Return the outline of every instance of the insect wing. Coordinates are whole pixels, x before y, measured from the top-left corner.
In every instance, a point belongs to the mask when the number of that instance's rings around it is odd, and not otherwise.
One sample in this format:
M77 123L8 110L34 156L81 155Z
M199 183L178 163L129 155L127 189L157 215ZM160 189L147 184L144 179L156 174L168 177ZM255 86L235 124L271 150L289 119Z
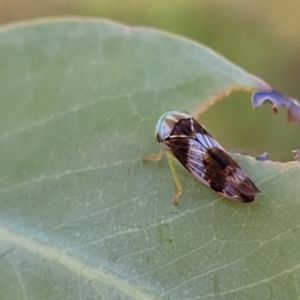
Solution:
M207 186L211 187L208 179L206 166L204 165L204 161L207 151L212 148L219 148L223 150L222 146L195 120L191 118L180 123L175 126L171 136L169 139L164 141L164 143L182 165L197 179ZM225 179L225 173L223 170L223 182ZM221 172L218 176L219 180L220 178ZM222 188L223 190L224 185L223 183Z
M212 148L218 148L222 150L224 149L196 120L192 119L195 137L194 139L189 139L189 150L187 164L186 168L200 181L206 185L210 187L209 178L207 175L207 170L204 162L206 155L207 151Z
M248 203L254 201L256 196L260 192L259 190L247 175L240 167L223 149L215 148L210 148L207 152L204 160L204 164L206 168L206 177L209 183L211 188L218 192L225 197L242 202Z
M226 176L226 182L223 193L222 193L225 197L240 201L241 202L249 203L254 201L256 196L260 193L260 191L251 180L244 171L240 168L237 168L233 171L235 172L230 175Z
M247 175L240 167L227 153L224 149L193 117L186 119L182 119L175 124L169 137L162 141L168 149L187 170L198 180L223 196L230 199L246 203L254 201L256 195L260 192L253 182L249 179Z
M198 140L190 139L189 140L189 148L188 157L186 165L187 170L195 177L200 181L205 184L205 185L210 186L206 178L206 169L203 163L206 151L202 144L200 144Z
M197 121L193 119L193 123L195 135L196 139L200 145L200 148L204 150L203 151L207 150L211 148L217 148L221 149L225 151L223 147L205 130L203 126L200 125Z

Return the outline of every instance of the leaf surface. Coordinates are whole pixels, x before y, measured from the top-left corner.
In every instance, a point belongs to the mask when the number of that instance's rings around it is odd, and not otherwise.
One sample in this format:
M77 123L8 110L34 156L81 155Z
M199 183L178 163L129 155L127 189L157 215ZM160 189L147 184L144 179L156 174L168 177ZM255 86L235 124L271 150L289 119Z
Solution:
M178 168L184 191L178 208L170 206L175 190L166 159L159 163L143 165L141 157L157 153L161 148L152 138L157 119L166 111L174 109L196 113L230 91L239 89L256 90L269 89L267 84L224 59L209 49L194 42L151 29L130 27L110 22L73 19L64 21L31 23L3 28L0 33L0 78L1 82L0 153L2 158L0 172L0 288L2 300L25 299L237 299L299 299L300 220L299 215L299 163L284 163L260 162L246 156L238 155L233 156L263 192L252 205L244 205L222 199L193 178L183 168Z

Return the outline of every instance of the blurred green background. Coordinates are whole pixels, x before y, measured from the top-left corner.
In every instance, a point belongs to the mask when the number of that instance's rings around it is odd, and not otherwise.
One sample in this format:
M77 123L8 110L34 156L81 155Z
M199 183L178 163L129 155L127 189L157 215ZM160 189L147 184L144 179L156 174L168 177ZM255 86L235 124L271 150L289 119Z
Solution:
M107 18L133 25L154 27L172 32L198 41L208 46L248 71L262 78L272 86L286 95L300 99L300 86L299 82L300 74L300 0L254 0L250 1L240 0L198 1L194 0L93 0L0 0L0 19L3 25L16 21L39 17L52 16L74 15ZM287 161L292 159L291 149L300 148L300 127L296 124L286 124L286 111L281 111L278 115L274 116L270 107L266 105L253 113L250 100L250 94L240 93L235 93L217 104L202 116L200 122L204 124L210 133L228 150L245 151L254 156L267 151L271 160Z

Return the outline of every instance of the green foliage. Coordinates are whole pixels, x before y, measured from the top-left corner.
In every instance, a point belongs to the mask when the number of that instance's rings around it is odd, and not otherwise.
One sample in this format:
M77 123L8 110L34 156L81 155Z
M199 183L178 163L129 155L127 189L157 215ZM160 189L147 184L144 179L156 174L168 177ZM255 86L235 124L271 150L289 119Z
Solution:
M235 89L257 90L266 86L263 82L220 57L209 49L190 41L153 30L129 27L105 22L71 20L58 22L47 22L4 28L0 33L0 73L1 85L0 152L1 158L0 179L0 282L1 300L28 299L265 299L298 299L299 286L299 188L300 172L297 162L283 164L257 161L247 156L233 155L261 190L263 194L251 205L238 204L221 198L190 176L186 171L179 169L184 191L178 208L170 206L175 192L173 182L166 160L156 164L142 165L141 158L161 150L153 139L154 125L162 113L173 109L194 112L200 107L209 105L212 100Z

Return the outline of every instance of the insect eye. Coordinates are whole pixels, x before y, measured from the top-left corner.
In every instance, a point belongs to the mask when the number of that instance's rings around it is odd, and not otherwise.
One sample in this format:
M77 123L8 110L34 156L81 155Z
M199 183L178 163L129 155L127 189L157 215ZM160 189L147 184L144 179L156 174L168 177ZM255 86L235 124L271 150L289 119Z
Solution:
M161 141L161 137L160 139L159 133L156 133L155 137L156 141L160 143Z

